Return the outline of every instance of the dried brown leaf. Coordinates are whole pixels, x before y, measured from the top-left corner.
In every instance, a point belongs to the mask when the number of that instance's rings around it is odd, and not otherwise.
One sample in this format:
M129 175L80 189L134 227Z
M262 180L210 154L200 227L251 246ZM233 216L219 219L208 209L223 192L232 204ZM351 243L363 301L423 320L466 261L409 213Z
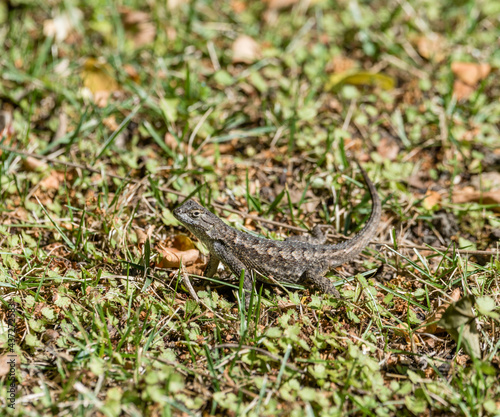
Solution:
M484 63L476 63L456 62L451 63L451 69L457 79L470 86L474 86L480 81L486 78L489 74L491 70L491 65Z
M23 160L23 168L27 171L31 172L40 170L44 170L49 166L44 161L31 157L27 157L27 158Z
M15 355L10 354L0 355L0 377L3 377L9 374L11 369L11 366L15 366L15 367L19 366L20 362L19 358Z
M491 190L500 189L500 172L491 171L493 172L484 172L480 175L475 175L471 177L471 185L477 190L481 189L486 191Z
M424 321L423 326L416 330L416 332L421 333L428 333L432 334L439 333L444 331L444 329L439 327L437 322L441 319L444 313L451 303L445 301L443 304L439 305L440 300L436 300L434 304L434 310L430 316ZM460 289L456 288L450 296L451 302L455 302L459 300L461 295Z
M139 72L137 70L134 66L129 64L125 64L123 68L124 70L127 74L134 82L138 83L140 80Z
M126 37L131 40L136 48L152 43L156 36L156 28L151 19L150 14L144 11L131 9L127 7L122 7L120 10L122 20L125 30Z
M232 46L233 57L232 60L235 63L242 63L249 64L254 62L260 57L261 51L260 45L252 38L246 35L240 35L234 42Z
M441 196L438 192L430 190L428 190L426 194L422 203L423 207L427 209L427 210L431 210L433 207L438 206L441 200Z
M47 341L45 342L57 340L60 336L59 332L53 329L47 329L42 335L42 340Z
M417 39L416 46L418 51L421 56L428 60L432 60L439 63L443 61L446 57L443 46L444 46L445 40L438 34L433 33L428 36L422 36Z
M500 212L500 189L484 192L477 191L471 187L466 187L461 190L455 191L452 196L452 202L456 204L461 204L475 202L488 205L497 205L497 207L492 207L492 210L496 212Z
M408 344L418 344L419 342L417 337L414 333L412 336L414 337L410 338L410 330L409 330L407 325L405 324L400 323L397 325L397 329L394 330L396 334L404 336L405 339Z
M12 121L13 120L11 111L0 111L0 138L3 138L4 144L8 144L14 132ZM0 156L2 152L0 149Z
M29 215L28 211L23 207L18 206L10 213L10 217L13 217L23 221L26 222L28 221Z
M40 182L40 186L44 189L50 190L53 189L58 189L60 186L64 178L64 174L58 172L53 170L54 171L51 171L49 176L44 179Z
M106 106L108 99L112 93L119 90L119 85L113 75L113 70L111 66L104 61L92 58L88 58L85 62L80 75L82 79L84 87L88 89L92 95L95 103L100 107Z
M4 355L0 356L0 377L2 377L9 374L10 368L10 366L8 362L10 359L7 355Z
M181 265L188 266L194 264L198 259L200 255L199 251L196 249L191 249L183 251L170 247L167 248L160 244L157 248L158 252L160 256L155 265L160 268L177 268Z
M400 148L396 141L390 139L384 136L380 141L377 147L377 151L382 158L392 161L394 161L399 154Z
M144 245L148 237L148 236L143 230L139 228L136 228L134 229L137 237L137 244L141 249L143 245Z
M247 9L247 5L244 1L238 0L231 0L230 4L231 8L235 13L239 13L243 12Z
M168 147L174 151L180 150L183 153L192 153L193 149L190 145L183 142L179 144L175 138L171 133L167 132L166 131L164 138L164 142Z
M331 61L330 65L333 72L338 74L340 73L344 73L348 71L352 70L358 66L357 62L353 60L342 55L336 55Z
M102 122L109 130L114 131L118 130L119 126L119 124L117 123L115 115L110 115L112 116L107 117L102 120Z
M187 272L189 274L202 276L204 272L205 268L206 265L201 263L194 263L196 264L185 267L185 272Z
M453 88L453 92L457 100L463 100L467 99L474 93L475 89L474 87L470 86L463 82L459 80L455 80L454 83Z

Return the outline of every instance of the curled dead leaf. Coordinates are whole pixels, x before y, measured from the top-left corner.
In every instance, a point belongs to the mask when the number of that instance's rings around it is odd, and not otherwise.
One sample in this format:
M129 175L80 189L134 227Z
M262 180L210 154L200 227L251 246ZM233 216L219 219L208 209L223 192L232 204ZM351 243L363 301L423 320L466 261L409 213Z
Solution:
M28 211L23 207L18 206L12 211L11 212L11 217L16 218L25 222L27 222L29 217Z
M53 329L47 329L42 335L42 340L46 342L51 341L57 340L60 336L59 332Z
M201 253L196 249L179 250L173 247L166 247L160 243L157 248L158 252L160 256L156 263L156 266L162 268L178 268L181 264L184 266L188 266L194 264L198 259Z
M129 64L125 64L123 68L126 73L130 79L132 79L134 82L139 83L140 79L139 73L138 71L133 65Z
M461 295L461 291L460 288L455 288L450 295L450 298L452 302L458 302L456 301L460 300Z
M7 355L4 355L0 356L0 377L2 377L8 374L9 374L10 368L9 362L9 358Z
M145 243L148 237L148 235L141 229L137 227L135 227L134 230L136 234L137 238L137 244L139 248L143 248L142 247Z
M278 303L278 308L281 310L285 310L294 309L296 308L296 304L291 302L287 302L282 300L279 300Z
M196 264L189 266L185 268L185 272L189 274L202 276L204 272L205 266L205 264L197 263Z
M77 226L71 223L65 222L61 222L60 225L61 228L66 230L68 231L72 231L76 229L77 227Z

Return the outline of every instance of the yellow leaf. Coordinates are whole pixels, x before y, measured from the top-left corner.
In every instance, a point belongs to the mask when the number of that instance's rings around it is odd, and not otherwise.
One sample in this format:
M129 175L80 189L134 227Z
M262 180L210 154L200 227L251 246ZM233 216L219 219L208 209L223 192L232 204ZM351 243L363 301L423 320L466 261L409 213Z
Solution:
M189 250L194 249L196 248L194 244L190 238L188 236L184 235L175 235L173 243L173 247L181 251L185 251Z
M346 84L354 85L375 86L379 87L385 90L391 90L395 88L396 82L394 78L381 73L373 73L366 71L351 70L348 71L332 75L327 84L327 89L334 89Z
M80 75L82 79L84 87L88 88L94 96L99 93L106 92L109 94L119 89L119 85L113 76L113 70L111 66L105 62L102 62L93 58L88 58L84 64Z

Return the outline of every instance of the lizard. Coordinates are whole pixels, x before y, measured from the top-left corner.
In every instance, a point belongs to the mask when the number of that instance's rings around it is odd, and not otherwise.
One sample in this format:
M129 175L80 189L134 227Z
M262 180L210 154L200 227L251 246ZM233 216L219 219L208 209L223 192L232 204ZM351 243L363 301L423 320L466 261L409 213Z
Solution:
M208 263L204 274L207 278L214 276L221 261L237 278L243 273L243 287L246 291L245 301L248 306L254 275L260 280L270 279L287 283L301 284L340 299L340 293L325 275L334 268L355 258L365 248L376 233L382 211L380 199L375 187L360 164L356 162L368 187L372 202L372 209L370 217L363 229L351 239L337 244L324 244L326 239L317 225L313 230L312 238L304 239L294 236L283 241L279 241L255 236L235 229L223 222L220 218L192 199L187 200L173 211L174 217L181 223L205 245L210 253Z

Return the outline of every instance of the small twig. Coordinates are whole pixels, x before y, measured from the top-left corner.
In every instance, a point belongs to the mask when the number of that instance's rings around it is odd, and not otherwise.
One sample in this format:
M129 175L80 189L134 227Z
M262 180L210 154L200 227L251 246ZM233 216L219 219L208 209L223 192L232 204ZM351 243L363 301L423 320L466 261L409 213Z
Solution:
M191 283L189 278L189 274L185 273L184 267L181 267L180 271L179 269L179 275L180 273L183 282L186 286L190 294L197 303L200 304L200 300Z
M214 312L211 307L210 307L203 301L199 298L196 292L193 287L189 278L189 274L185 271L184 267L181 267L181 269L179 272L181 275L183 283L185 284L190 294L197 303L202 305L208 310L213 313L215 313Z

